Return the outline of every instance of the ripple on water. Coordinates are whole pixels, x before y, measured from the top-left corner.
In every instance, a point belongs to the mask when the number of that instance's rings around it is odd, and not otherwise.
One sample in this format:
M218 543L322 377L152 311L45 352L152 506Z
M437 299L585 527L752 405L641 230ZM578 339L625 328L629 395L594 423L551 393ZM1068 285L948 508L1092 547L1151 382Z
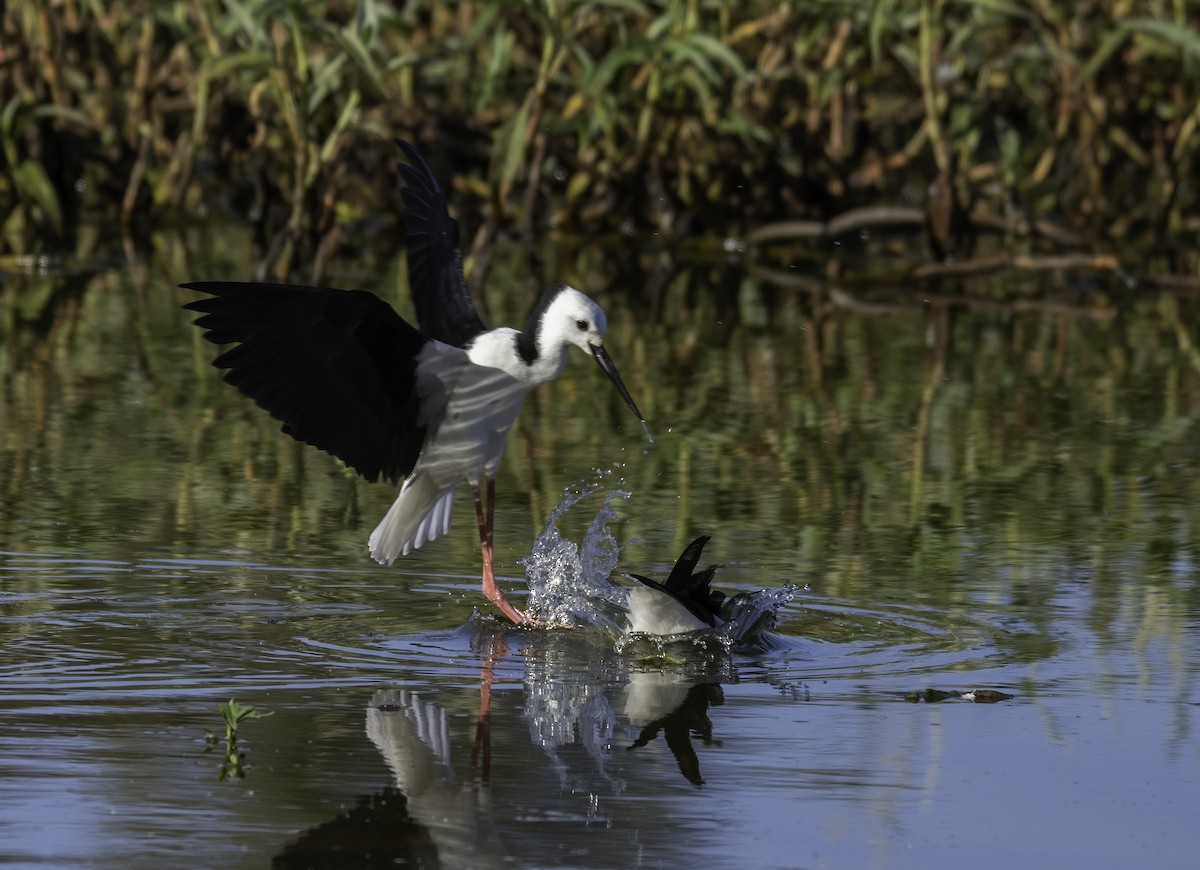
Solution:
M953 688L965 683L975 686L988 670L1011 660L1007 650L1017 633L1005 631L993 621L961 614L949 614L936 608L894 604L871 609L809 595L804 598L802 612L779 625L782 632L804 638L805 657L797 663L784 652L782 660L764 662L761 667L766 678L783 677L808 683L831 681L853 693L860 691L852 686L870 684L873 691L911 691L935 683Z

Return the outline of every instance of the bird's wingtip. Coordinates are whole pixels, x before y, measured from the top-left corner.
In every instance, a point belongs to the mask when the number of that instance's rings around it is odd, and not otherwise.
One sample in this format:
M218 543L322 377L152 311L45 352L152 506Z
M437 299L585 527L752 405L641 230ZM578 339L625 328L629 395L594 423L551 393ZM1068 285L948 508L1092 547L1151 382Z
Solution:
M190 300L182 305L184 309L208 314L208 307L212 300L218 293L214 286L214 282L196 281L178 284L179 289L210 294L206 296Z
M239 282L233 281L190 281L177 285L182 289L205 293L212 295L222 295L232 292L245 285Z
M414 145L403 139L397 137L393 140L402 153L405 161L397 164L398 167L407 167L423 171L423 172L432 176L432 171L427 162L419 150Z

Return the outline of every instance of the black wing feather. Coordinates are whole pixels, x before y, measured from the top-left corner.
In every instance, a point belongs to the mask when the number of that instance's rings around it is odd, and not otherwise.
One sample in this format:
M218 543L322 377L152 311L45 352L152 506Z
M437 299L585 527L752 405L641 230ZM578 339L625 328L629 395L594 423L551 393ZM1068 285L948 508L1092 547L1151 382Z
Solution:
M694 571L705 545L710 540L710 536L700 536L692 541L681 554L665 583L661 583L633 573L628 576L647 586L669 595L677 600L696 617L710 626L715 626L720 615L721 606L726 596L723 592L711 589L711 582L716 572L716 566L711 566L699 572Z
M665 584L666 588L673 592L684 594L693 584L693 574L701 556L704 547L710 539L710 536L700 536L692 541L683 551L672 570Z
M429 165L411 144L397 138L396 142L408 162L396 164L403 184L401 190L408 257L409 282L420 328L428 336L457 347L464 347L486 329L471 300L463 271L458 224L449 214L445 197Z
M411 472L423 445L426 428L417 425L420 409L415 383L417 355L428 340L381 299L365 291L235 282L195 282L180 286L212 295L183 306L202 315L195 320L209 341L219 345L238 343L218 356L213 364L228 371L224 378L283 424L283 432L338 457L371 482L382 477L395 483Z

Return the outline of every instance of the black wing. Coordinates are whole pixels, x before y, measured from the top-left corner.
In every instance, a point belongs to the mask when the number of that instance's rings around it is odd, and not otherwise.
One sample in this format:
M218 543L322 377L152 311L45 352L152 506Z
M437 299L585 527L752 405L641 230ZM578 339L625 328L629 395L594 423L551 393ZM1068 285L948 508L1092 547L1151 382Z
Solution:
M700 536L692 541L685 549L678 559L664 586L670 591L685 596L696 589L700 585L706 586L715 572L715 568L711 568L700 574L693 574L704 547L710 539L710 536Z
M409 282L420 328L427 335L452 346L463 347L486 329L471 300L463 271L457 222L449 214L444 194L429 166L417 150L407 142L397 138L396 142L408 162L396 164L402 180L401 191L408 257Z
M711 566L699 572L694 572L705 545L711 536L700 536L691 542L679 557L666 582L662 583L634 574L627 575L643 584L672 596L700 620L711 626L715 626L720 615L720 608L726 594L711 588L711 583L716 571L716 566Z
M224 378L283 424L284 433L336 456L371 481L384 478L395 483L412 470L423 444L426 429L419 425L419 400L416 388L416 357L428 339L405 321L384 301L368 292L271 284L227 282L194 282L180 286L212 295L183 306L202 315L195 322L213 344L239 344L216 358L213 365L229 370Z

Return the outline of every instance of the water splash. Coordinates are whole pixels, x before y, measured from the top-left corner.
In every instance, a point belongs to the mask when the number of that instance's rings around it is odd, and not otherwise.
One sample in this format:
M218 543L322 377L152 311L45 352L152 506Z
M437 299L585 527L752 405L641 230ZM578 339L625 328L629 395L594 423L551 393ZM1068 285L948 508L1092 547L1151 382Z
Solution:
M677 644L713 651L729 651L739 647L768 647L777 612L795 597L798 587L787 582L780 588L737 593L726 600L721 613L723 624L713 629L662 638L627 634L629 588L612 579L623 549L608 527L619 518L614 503L632 496L622 488L618 464L597 472L593 482L573 485L564 490L563 496L535 541L530 554L519 561L525 571L529 591L528 610L544 625L570 627L601 627L617 635L616 650L632 654L667 655L667 647ZM559 521L580 502L614 484L618 487L608 492L579 545L564 537L558 527Z
M722 608L723 625L714 630L714 634L733 645L759 644L767 640L767 633L774 628L777 612L794 600L798 587L790 582L776 589L763 589L753 592L736 593Z
M621 548L607 526L619 518L612 503L629 497L629 493L620 488L608 493L579 545L563 537L558 528L558 521L581 500L601 490L602 482L567 488L543 530L538 536L529 555L517 561L524 567L529 590L528 609L543 624L570 626L603 626L619 633L623 630L623 614L627 607L628 591L610 578L618 563Z

